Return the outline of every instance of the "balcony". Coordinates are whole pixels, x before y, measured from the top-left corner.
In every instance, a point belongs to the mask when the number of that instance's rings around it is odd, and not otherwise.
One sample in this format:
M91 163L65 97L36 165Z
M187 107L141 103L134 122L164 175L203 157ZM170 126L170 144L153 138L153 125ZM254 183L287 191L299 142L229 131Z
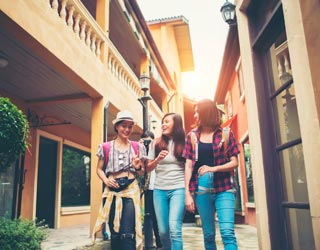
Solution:
M128 108L128 99L132 109L136 111L137 118L142 121L141 107L137 99L142 95L138 78L141 55L146 53L140 34L133 31L132 23L127 20L124 14L123 8L117 0L110 3L110 24L109 37L101 28L94 18L80 0L45 0L41 1L5 1L0 3L1 11L0 18L3 28L0 32L0 36L3 46L0 52L9 62L8 66L0 71L1 90L26 102L31 111L35 109L44 114L50 114L62 120L66 119L86 131L91 131L91 100L104 95L118 109Z

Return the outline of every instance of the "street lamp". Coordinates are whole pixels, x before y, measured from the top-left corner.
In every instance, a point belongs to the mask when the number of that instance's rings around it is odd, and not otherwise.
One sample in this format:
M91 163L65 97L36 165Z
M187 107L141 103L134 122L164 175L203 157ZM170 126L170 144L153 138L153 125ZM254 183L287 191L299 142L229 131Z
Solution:
M139 98L139 100L143 107L143 132L149 130L148 125L148 106L147 102L152 99L151 98L148 92L148 91L150 88L150 78L147 74L143 73L140 77L140 81L141 89L144 93L143 97Z
M151 120L152 125L152 129L155 130L156 128L156 126L157 120Z
M226 0L226 1L222 6L220 10L220 11L225 22L229 24L231 26L236 25L236 20L235 5L231 3Z

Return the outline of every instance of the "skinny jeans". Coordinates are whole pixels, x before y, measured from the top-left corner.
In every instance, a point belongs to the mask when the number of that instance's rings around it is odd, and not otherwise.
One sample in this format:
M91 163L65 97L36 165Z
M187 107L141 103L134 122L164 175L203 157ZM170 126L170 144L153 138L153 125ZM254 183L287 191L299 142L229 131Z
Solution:
M113 222L115 215L115 196L114 198L111 207L109 219L109 226L111 234L111 250L136 250L135 233L135 209L133 201L131 198L122 198L122 205L123 205L119 232L115 232L113 228L114 226Z
M183 219L185 208L185 188L180 188L171 190L166 190L154 189L154 197L155 211L157 219L159 232L163 249L164 250L183 250L182 231L182 227Z
M198 176L198 190L195 194L195 201L201 220L204 238L204 244L206 250L215 250L217 249L215 237L215 212L217 212L219 226L223 244L225 250L238 250L234 229L234 205L235 199L234 194L231 190L216 193L214 192L213 181L214 173L207 173L201 176Z

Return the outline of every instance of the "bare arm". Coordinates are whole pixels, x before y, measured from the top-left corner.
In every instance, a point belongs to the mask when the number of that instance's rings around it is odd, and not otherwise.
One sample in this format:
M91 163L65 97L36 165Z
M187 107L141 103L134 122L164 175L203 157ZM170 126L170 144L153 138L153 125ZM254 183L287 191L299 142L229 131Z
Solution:
M185 201L186 209L190 212L194 213L195 211L195 205L194 201L193 194L190 193L189 189L189 185L192 174L192 160L188 159L187 158L185 165Z
M98 176L106 186L115 188L119 188L119 187L118 183L114 180L114 178L110 176L109 178L108 178L103 170L104 162L105 161L102 157L100 160L99 158L97 165L96 172Z
M162 160L167 156L168 152L167 150L162 150L157 157L153 160L148 160L147 168L147 172L151 172L158 164L161 160Z
M97 165L96 172L98 176L105 185L107 185L108 179L105 174L103 170L104 162L105 161L102 157L101 159L99 158Z

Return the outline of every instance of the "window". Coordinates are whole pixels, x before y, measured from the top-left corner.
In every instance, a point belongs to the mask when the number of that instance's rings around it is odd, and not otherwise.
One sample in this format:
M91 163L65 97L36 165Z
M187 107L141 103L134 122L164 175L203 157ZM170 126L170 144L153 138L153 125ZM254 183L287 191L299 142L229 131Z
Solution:
M249 140L247 138L243 144L244 157L244 161L246 176L246 181L248 197L248 202L253 203L254 203L254 191L253 186L252 169L251 160L251 156Z
M236 190L235 195L235 211L240 212L238 211L242 211L242 207L241 194L241 188L239 180L239 170L237 167L234 172L233 181L235 183L233 183Z
M90 205L90 164L91 160L90 157L90 153L86 152L70 146L65 145L63 146L62 173L62 193L61 204L63 207L78 206L86 206Z
M289 242L289 249L314 249L314 241L313 237L307 185L307 181L305 171L303 151L303 146L301 138L299 121L295 91L295 84L291 69L290 55L287 44L285 30L277 38L268 50L269 65L271 80L270 85L271 93L270 98L275 119L276 137L277 142L276 149L280 162L280 170L282 182L283 196L282 205L285 211Z
M12 215L12 209L14 206L14 185L16 169L14 164L12 163L10 167L9 167L7 171L0 174L0 216L6 215L13 219L14 215L13 213Z
M232 96L230 91L229 90L226 96L227 114L226 112L227 119L228 119L232 118L233 114L232 100Z
M240 58L239 61L236 67L237 76L238 80L238 84L239 94L240 96L239 97L241 101L244 99L244 81L243 77L242 64Z

